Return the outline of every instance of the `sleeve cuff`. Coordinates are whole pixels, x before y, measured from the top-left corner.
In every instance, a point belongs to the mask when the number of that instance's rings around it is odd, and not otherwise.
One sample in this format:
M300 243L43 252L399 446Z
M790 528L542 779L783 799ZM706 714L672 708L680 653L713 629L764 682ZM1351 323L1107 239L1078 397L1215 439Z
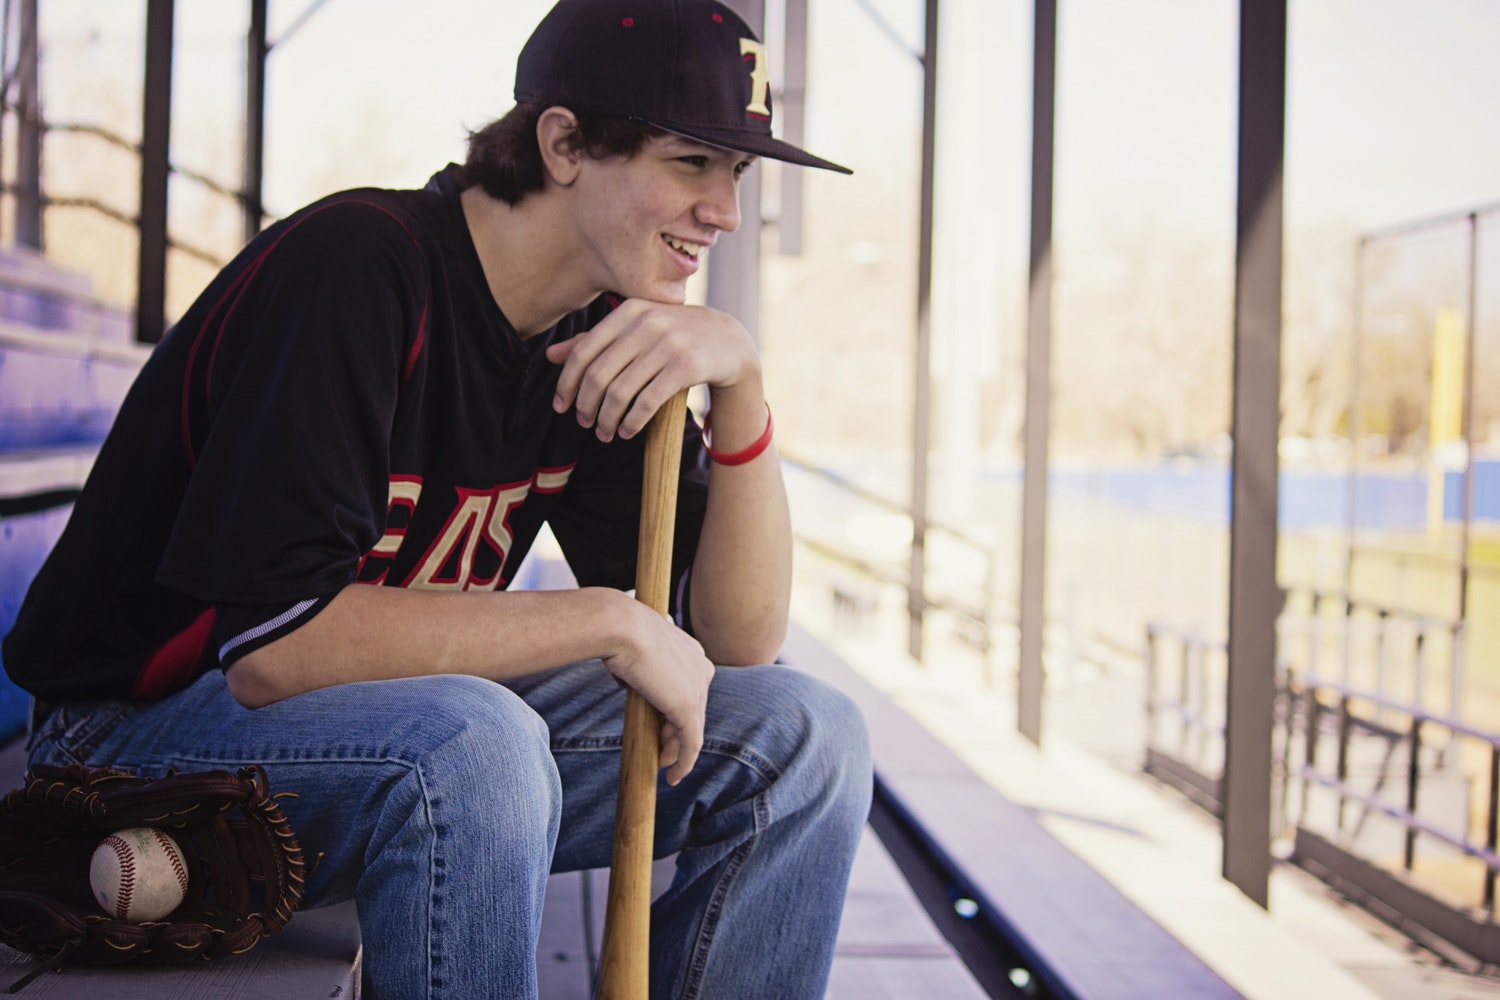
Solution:
M290 604L259 606L221 605L216 608L214 637L220 669L226 669L243 656L295 630L320 612L332 600L333 594L325 597L304 599Z

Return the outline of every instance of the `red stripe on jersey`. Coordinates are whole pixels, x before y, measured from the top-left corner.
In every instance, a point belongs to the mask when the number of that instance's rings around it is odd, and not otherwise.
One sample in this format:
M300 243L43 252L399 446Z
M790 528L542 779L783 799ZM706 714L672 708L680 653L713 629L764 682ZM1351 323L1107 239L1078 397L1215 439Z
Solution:
M195 337L185 367L181 406L182 438L189 467L195 469L197 456L192 444L190 421L190 391L195 359L204 338L213 327L213 340L203 382L205 398L211 390L213 369L224 329L243 295L245 289L256 275L264 262L284 238L309 219L325 210L346 205L360 205L377 210L388 216L400 226L416 247L421 245L399 216L377 203L360 199L347 199L323 206L310 212L290 225L241 272L215 303ZM431 287L428 287L416 342L404 366L402 378L403 388L424 342ZM231 295L233 299L214 329L214 319Z
M213 324L214 319L230 296L234 294L236 304L244 286L257 270L260 262L265 257L263 252L250 267L240 274L214 305L194 340L185 365L183 388L181 396L181 433L186 457L190 468L196 468L196 454L192 445L190 425L190 382L197 354L204 334Z
M424 300L424 309L419 325L418 335L404 367L402 375L401 386L403 390L410 378L424 344L428 317L429 302Z
M158 700L187 686L196 675L198 666L210 641L215 615L214 608L209 608L197 617L186 629L169 639L153 652L136 679L132 695L136 699Z

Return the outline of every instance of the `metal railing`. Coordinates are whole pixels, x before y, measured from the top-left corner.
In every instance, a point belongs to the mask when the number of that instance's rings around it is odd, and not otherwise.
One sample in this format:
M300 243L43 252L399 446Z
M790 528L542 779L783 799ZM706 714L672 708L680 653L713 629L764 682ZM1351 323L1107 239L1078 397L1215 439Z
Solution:
M1464 661L1467 625L1463 619L1430 615L1399 604L1356 597L1345 591L1301 587L1295 599L1306 606L1305 615L1283 618L1280 631L1290 650L1300 655L1302 671L1308 677L1335 677L1334 671L1323 668L1329 657L1336 658L1336 678L1345 685L1359 686L1362 680L1353 674L1361 665L1369 668L1363 681L1374 694L1419 706L1431 704L1435 695L1431 688L1433 660L1445 652L1448 681L1443 693L1449 713L1457 718L1464 698ZM1363 657L1355 647L1364 643Z
M936 593L914 581L906 568L882 564L799 530L794 530L794 541L808 550L878 583L902 587L907 592L907 606L923 613L935 609L952 615L968 627L956 631L960 639L972 646L988 661L993 644L991 632L998 620L992 609L998 560L992 545L959 528L929 518L925 521L927 532L948 537L980 556L984 565L979 604L955 596ZM915 517L910 507L881 495L833 471L789 454L783 449L781 459L790 467L810 475L858 501L911 520Z
M43 208L72 208L86 210L132 228L140 228L139 217L95 197L84 195L59 195L43 192L41 202ZM139 157L143 151L141 146L108 129L92 124L41 121L40 126L43 139L53 134L72 134L90 137ZM177 164L168 164L168 171L203 188L213 194L244 207L247 200L246 195L227 186L202 173ZM166 246L216 268L223 267L228 257L169 234ZM12 196L19 194L15 184L6 183L0 189ZM13 105L3 109L9 113L19 113ZM271 221L276 221L276 216L264 215Z
M1379 813L1400 823L1404 829L1401 869L1414 873L1419 837L1430 837L1483 864L1481 904L1493 921L1496 881L1500 858L1496 853L1500 819L1500 734L1488 733L1450 716L1426 712L1414 706L1338 683L1293 677L1287 689L1295 710L1286 719L1288 744L1292 744L1294 719L1301 719L1303 759L1294 772L1302 782L1299 817L1309 816L1311 795L1317 787L1329 789L1336 797L1334 836L1356 839L1370 813ZM1483 843L1472 840L1468 830L1448 830L1423 817L1419 811L1423 778L1433 770L1451 770L1465 740L1481 748L1488 762L1488 790ZM1384 757L1369 791L1360 790L1351 775L1351 747L1361 733L1385 744ZM1331 773L1318 759L1325 717L1331 717L1336 746ZM1405 752L1398 801L1392 802L1384 793L1399 751ZM1363 808L1359 820L1351 825L1347 816L1351 802ZM1431 767L1425 772L1422 763L1424 752L1433 758ZM1394 725L1389 719L1392 715L1401 717ZM1431 735L1433 729L1442 730L1440 736Z
M1495 925L1496 882L1500 872L1500 735L1461 720L1457 713L1424 709L1418 702L1287 666L1278 668L1271 804L1273 836L1291 839L1288 858L1419 940L1443 952L1457 951L1483 964L1500 964L1500 928ZM1227 667L1225 641L1155 623L1147 628L1145 649L1147 733L1144 768L1217 817L1222 813L1222 770ZM1461 623L1419 618L1403 620L1398 611L1324 594L1348 608L1344 627L1364 614L1384 629L1401 622L1416 637L1406 651L1407 662L1420 661L1426 635L1461 635ZM1373 817L1394 823L1400 839L1395 858L1383 830L1372 829ZM1464 765L1481 761L1482 785L1471 789ZM1478 830L1471 817L1470 794L1477 791L1484 804ZM1450 864L1437 876L1424 869L1441 867L1452 857L1465 863L1455 875ZM1306 620L1284 619L1281 631L1292 631ZM1464 879L1479 881L1463 899Z

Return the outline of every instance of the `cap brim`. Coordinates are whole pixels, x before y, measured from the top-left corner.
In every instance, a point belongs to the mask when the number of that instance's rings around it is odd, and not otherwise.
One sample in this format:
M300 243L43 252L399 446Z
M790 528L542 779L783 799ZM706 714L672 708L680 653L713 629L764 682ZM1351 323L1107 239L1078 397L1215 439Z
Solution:
M667 123L644 118L637 119L687 138L724 148L793 164L851 174L851 169L809 153L792 144L768 135L762 135L731 129L716 129Z

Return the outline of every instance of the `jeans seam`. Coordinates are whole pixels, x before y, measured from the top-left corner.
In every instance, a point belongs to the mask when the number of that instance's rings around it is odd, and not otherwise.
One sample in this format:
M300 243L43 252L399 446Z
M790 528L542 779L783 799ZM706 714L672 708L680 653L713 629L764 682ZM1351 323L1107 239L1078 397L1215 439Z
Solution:
M780 772L773 763L747 747L731 741L706 739L699 753L711 753L730 758L756 771L769 785L779 779ZM564 739L555 740L550 743L550 749L553 753L570 752L617 752L621 749L623 738L619 736Z
M758 841L760 833L769 825L769 807L767 800L769 788L755 797L755 833L729 857L706 906L702 922L694 944L682 1000L696 1000L700 995L708 957L724 902L736 878Z
M430 896L427 918L428 938L427 946L429 995L437 995L441 988L439 973L442 963L438 953L438 927L440 920L442 894L439 873L440 862L437 855L440 832L433 810L433 802L421 766L413 766L413 772L416 776L421 793L423 809L430 835L430 848L428 856Z

